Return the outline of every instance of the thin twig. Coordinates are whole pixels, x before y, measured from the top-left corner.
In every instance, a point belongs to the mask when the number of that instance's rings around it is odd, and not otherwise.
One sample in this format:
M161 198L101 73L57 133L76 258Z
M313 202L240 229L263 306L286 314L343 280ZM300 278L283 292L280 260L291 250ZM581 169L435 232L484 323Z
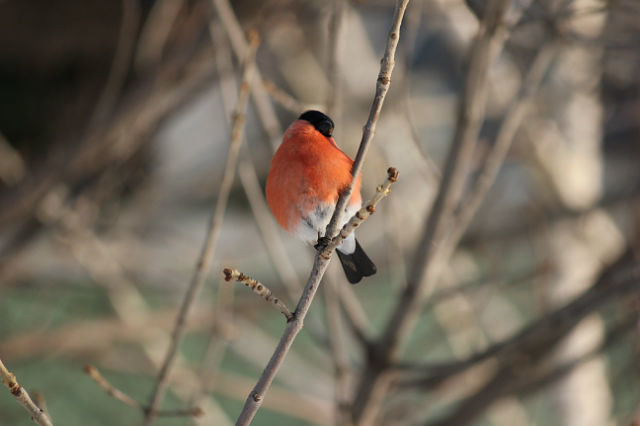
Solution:
M331 240L323 252L323 255L330 256L332 251L342 243L344 239L348 237L357 228L372 214L376 211L376 207L380 200L381 200L390 193L390 186L398 180L398 173L397 169L390 167L387 171L387 180L381 185L376 188L376 195L358 211L355 214L342 228L336 237Z
M157 64L161 59L171 33L174 28L174 24L183 6L184 0L160 0L153 3L142 28L140 32L139 40L134 59L134 66L136 70L141 71L149 70L151 65Z
M295 269L287 253L277 226L266 202L264 192L260 184L253 159L246 153L241 152L238 164L238 175L255 219L267 252L282 283L285 287L288 298L292 301L298 300L300 290L300 282ZM223 104L226 111L237 102L237 96L235 78L233 71L232 58L229 43L224 37L224 33L220 24L210 23L210 34L216 47L216 61L221 79L220 86ZM310 333L314 343L320 342L323 346L326 339L325 329L317 314L307 320ZM232 111L224 116L232 117ZM255 86L251 86L251 91L255 90Z
M414 58L416 42L417 37L423 15L423 2L412 3L410 7L410 12L407 19L404 42L400 47L399 57L403 59L403 66L402 86L405 110L404 115L412 141L419 155L415 159L421 163L419 168L429 183L435 187L438 183L441 177L441 171L431 156L423 145L417 129L412 101L411 72L411 68Z
M296 336L302 328L304 319L319 285L321 279L328 266L334 246L340 243L336 241L345 237L343 232L330 242L326 249L317 253L311 273L295 312L288 322L284 332L269 362L265 368L258 382L250 394L236 423L237 426L249 424L262 404L264 396L289 350ZM391 176L397 177L396 169L390 168L387 181L381 187L385 189L377 192L374 198L366 206L375 205L382 198L389 193L387 183L393 183ZM362 218L356 217L345 226L351 233L355 228L352 223L360 223L372 213L365 208L366 215Z
M94 366L88 364L84 366L84 372L95 381L98 385L104 389L107 394L115 399L120 401L125 404L144 412L146 411L145 407L137 401L108 382L99 372Z
M249 203L265 245L268 254L271 259L289 298L293 301L297 298L300 290L300 283L294 267L287 253L273 218L270 214L259 181L254 165L251 160L246 158L241 160L238 169L238 174L248 199Z
M480 171L476 184L460 209L444 239L438 251L433 255L437 258L432 261L437 264L444 264L451 256L494 181L514 138L515 134L527 112L542 80L555 55L556 49L555 44L551 41L540 48L528 72L524 78L519 92L510 105L498 131L495 142L492 146Z
M260 72L257 66L253 63L249 67L254 76L251 83L251 93L258 116L265 132L268 136L271 148L275 151L279 143L278 139L282 134L282 130L281 126L269 97L263 87L263 80ZM245 58L248 50L248 44L246 40L240 24L228 0L210 0L218 16L220 24L223 26L228 36L234 54L238 60Z
M327 64L327 78L331 86L332 90L328 91L326 103L328 114L340 123L342 114L342 101L343 87L339 65L339 60L342 45L341 39L344 16L347 0L333 0L332 5L332 12L328 23Z
M494 0L487 5L487 11L471 50L468 74L458 112L456 129L436 199L429 214L423 235L417 248L407 286L399 298L396 305L389 318L382 336L373 349L370 362L363 373L357 388L353 412L353 421L357 424L369 424L373 422L390 381L385 366L397 356L401 345L417 320L423 301L424 295L433 285L439 266L434 263L434 251L442 237L445 226L454 209L462 191L465 176L484 115L484 107L486 102L488 69L504 41L504 34L500 30L509 2L508 0Z
M287 321L292 320L293 315L286 305L277 297L273 293L268 287L252 278L247 276L235 269L225 268L223 272L225 276L225 281L229 281L234 280L243 284L252 289L252 291L259 295L267 301L271 303L286 317Z
M277 226L269 210L254 164L248 155L242 153L238 165L238 175L259 229L265 243L265 247L291 300L295 300L298 296L300 286L297 275L280 237ZM210 34L216 45L216 62L220 74L219 85L222 96L222 101L227 117L232 117L233 113L230 109L237 103L237 92L229 86L236 86L230 50L219 25L212 23L210 27Z
M105 379L95 367L87 364L84 368L84 372L96 382L110 396L142 412L146 412L149 410L139 402L120 390L118 389ZM168 417L197 416L201 416L203 413L202 408L197 407L180 410L160 410L156 411L156 416Z
M117 323L108 325L101 321L97 321L93 324L65 328L59 332L49 332L44 336L36 335L29 339L17 339L6 346L15 349L15 353L22 353L33 349L34 345L46 350L47 346L68 351L73 350L86 352L86 348L108 347L110 341L117 339L131 339L141 344L144 355L155 370L161 366L162 360L157 348L167 346L171 338L165 330L170 328L172 323L167 320L175 312L166 312L157 316L151 314L145 301L134 282L127 277L114 252L114 248L97 235L82 216L78 210L66 206L66 200L61 196L53 192L43 201L39 217L48 225L55 228L58 238L70 246L72 252L79 262L89 273L95 281L107 286L107 295L118 317ZM199 404L205 408L205 415L197 420L198 424L207 424L213 421L221 425L230 423L213 399L208 399ZM205 317L201 316L202 309L196 306L196 312L191 314L192 321L195 313L199 324L213 324L222 335L228 338L229 334L228 321L225 325L222 318ZM182 381L195 381L199 378L190 370L182 371ZM176 389L177 393L183 400L187 399L181 389ZM140 340L142 329L147 339ZM90 202L87 200L79 200L79 204Z
M500 360L500 368L496 369L486 383L458 404L446 417L429 424L430 426L467 425L481 412L499 398L510 392L515 392L545 375L544 371L555 370L548 357L562 340L571 332L578 323L591 313L616 299L621 299L637 291L640 274L640 265L636 260L625 266L618 266L602 273L596 283L585 292L564 306L543 316L511 337L490 347L480 354L472 357L478 361L482 353ZM466 370L473 365L465 365ZM440 381L442 377L435 380Z
M326 320L327 324L329 345L334 371L334 424L338 426L349 424L350 384L350 380L352 372L349 355L349 349L346 344L345 339L345 335L344 318L340 310L339 294L337 288L340 283L331 276L336 272L335 269L329 269L325 278L325 283L323 286L323 292L326 308Z
M50 418L52 418L51 417L48 410L46 401L42 393L41 393L36 390L32 394L32 398L35 404Z
M210 47L198 49L182 68L183 72L179 78L160 78L155 81L153 90L133 90L133 92L109 118L109 124L102 126L96 133L87 138L81 138L75 149L68 149L49 155L46 163L38 167L37 173L32 173L16 185L0 192L0 225L21 221L32 217L37 205L55 186L63 181L72 185L101 170L108 165L120 164L140 150L148 139L149 134L172 112L191 98L197 90L212 80L214 67L210 59ZM140 89L149 85L141 83Z
M475 186L471 192L471 196L467 199L461 208L452 227L452 233L447 237L449 246L456 246L470 223L496 178L498 172L513 141L515 134L527 112L542 80L557 51L555 43L551 41L543 46L537 54L523 82L519 93L509 107L501 125L495 140L480 171Z
M314 265L296 309L293 319L288 322L284 332L270 360L264 370L258 382L248 397L236 424L237 426L248 425L251 421L260 407L265 395L286 355L289 351L296 336L302 328L304 319L330 260L331 250L328 259L325 253L318 253L315 258ZM399 38L399 29L409 0L398 0L395 8L393 21L376 86L376 95L374 99L368 121L363 130L363 135L352 172L353 180L347 189L341 194L329 225L324 235L330 238L336 233L342 211L351 194L356 179L361 169L366 152L375 132L375 127L387 92L391 81L390 77L393 69L395 52Z
M195 401L192 405L198 405L196 401L205 400L215 387L220 371L221 364L229 348L230 340L220 335L216 326L209 327L207 339L208 341L207 346L201 357L198 368L195 372L197 376L201 378L200 388L190 400ZM234 290L234 286L218 285L217 297L215 298L214 317L218 320L225 320L233 322Z
M468 164L484 114L484 105L486 101L488 68L497 52L496 35L501 18L497 18L493 27L483 26L473 48L468 77L459 110L458 123L437 197L431 210L424 234L415 257L410 282L395 311L396 318L391 319L385 332L385 342L379 346L389 344L388 349L396 350L398 341L403 340L410 327L404 324L412 323L409 317L415 317L420 305L420 298L416 296L423 291L424 283L430 265L434 243L440 239L444 222L452 213L459 198ZM501 17L508 5L508 0L497 0L503 5L498 13Z
M345 353L345 349L340 338L340 314L337 289L334 280L330 280L330 284L325 286L325 292L328 320L330 330L329 337L334 363L334 370L336 393L336 420L338 424L347 424L349 403L347 399L348 385L348 357ZM376 195L345 224L338 235L330 241L324 253L334 249L372 214L376 211L376 206L380 200L389 194L391 185L398 180L398 171L394 168L389 168L387 179L384 183L376 188ZM359 342L364 344L368 342L361 329L355 327L353 320L350 324Z
M340 310L340 294L338 290L338 281L332 277L334 271L329 270L323 288L324 295L329 346L334 370L334 424L338 426L348 424L349 415L350 383L351 372L348 349L345 343L344 318ZM327 92L326 106L328 113L337 122L342 122L343 88L343 83L340 72L339 61L342 46L341 39L346 0L332 0L332 9L328 24L328 40L326 52L326 60L327 78L332 89Z
M305 109L305 107L300 101L296 99L291 95L278 87L270 80L265 79L262 83L264 89L271 97L275 101L281 106L291 112L297 115Z
M296 424L326 426L332 424L330 405L331 401L326 398L316 395L312 396L283 384L276 384L270 389L269 398L265 403L264 409L291 418L291 423ZM253 380L241 374L237 374L226 371L220 371L217 377L216 387L212 390L216 394L235 401L243 401L246 396L246 390L253 385Z
M399 39L401 23L409 0L397 0L392 21L392 26L388 35L386 48L381 63L381 67L377 79L375 96L370 111L367 121L363 129L363 135L353 164L352 171L353 179L349 186L345 188L338 199L334 213L324 235L330 239L336 234L346 205L351 196L356 180L361 171L365 155L374 136L378 119L388 90L391 82L391 77L395 63L395 53Z
M299 297L300 287L300 281L282 240L273 217L270 213L252 160L246 154L239 160L238 173L242 185L248 200L266 249L269 256L290 300L294 301ZM307 320L307 328L314 344L323 349L327 339L325 328L318 313L312 314Z
M278 383L292 389L303 390L311 395L326 396L330 395L332 387L332 374L324 368L329 362L325 347L321 350L312 350L306 353L293 352L287 355L287 368L280 372L278 376ZM256 315L245 315L239 316L234 320L234 325L238 330L242 330L242 338L235 341L232 350L237 356L259 371L265 367L265 354L269 355L277 344L280 336L275 337L261 328L252 317ZM252 312L255 314L255 300L253 304L244 303L253 307ZM243 400L245 400L247 391L252 386L247 386ZM304 375L299 373L305 371ZM313 376L313 380L308 379Z
M273 354L256 385L248 397L237 421L236 425L240 426L249 424L262 404L264 397L285 357L289 351L297 334L299 333L303 326L304 319L330 260L325 255L318 253L315 257L314 265L297 306L293 319L288 322L284 332ZM341 196L332 218L333 228L329 225L326 234L329 238L335 234L344 205L350 196L354 184L360 171L367 148L372 139L383 102L389 87L391 74L393 68L395 51L399 37L399 29L409 0L397 0L392 27L383 59L376 89L376 94L367 123L363 132L363 136L352 173L354 177L349 187Z
M12 394L16 399L27 411L31 416L33 421L39 425L44 426L52 426L52 422L46 413L34 403L25 389L18 383L14 374L9 371L0 359L0 378L3 384L7 386Z
M438 363L397 365L398 368L409 371L408 377L394 381L397 386L416 386L429 389L454 376L462 373L494 357L502 361L503 366L509 366L509 360L532 356L538 352L547 353L554 344L562 340L583 318L616 299L622 299L632 292L637 290L640 277L640 265L636 262L610 274L602 274L596 283L586 291L568 303L534 320L520 330L509 337L486 348L482 351L471 355L463 360Z
M131 59L135 49L140 19L140 5L136 2L125 0L121 1L122 14L121 25L114 57L111 65L106 83L99 97L91 117L87 128L89 133L95 131L110 113L116 103L130 67Z
M169 328L172 324L171 316L175 314L175 309L163 309L158 311L149 312L142 318L131 321L124 321L118 317L91 320L86 319L79 323L72 323L58 328L19 334L15 336L9 336L0 342L0 351L7 362L27 357L43 357L55 350L56 355L62 357L79 358L90 352L102 352L121 342L141 344L144 348L150 341L155 343L164 339L162 329ZM191 316L188 326L189 331L205 332L207 327L214 327L221 338L230 340L235 338L236 332L227 318L219 318L210 312L211 308L209 303L199 303Z
M361 344L368 344L371 333L371 324L363 307L356 295L351 286L338 286L337 289L341 306L348 320L347 324L351 329L351 331Z
M331 423L330 413L331 403L329 399L314 392L312 396L294 390L289 386L274 384L264 407L267 410L297 419L303 424L326 426ZM208 393L210 401L215 395L227 400L244 401L247 389L253 385L253 380L241 374L231 374L227 371L219 370L216 375L215 385ZM202 392L202 381L187 364L177 363L170 381L171 390L182 396L191 395ZM107 367L117 372L136 374L149 374L155 370L150 365L140 365L136 362L124 363L118 360L125 358L126 351L111 347L110 356L104 358L103 363ZM205 416L210 417L210 412L205 409L204 417L190 417L187 423L195 423L208 426L229 424L217 418L206 420ZM208 310L212 310L211 303Z
M435 275L432 263L432 251L442 237L444 227L461 195L467 170L484 116L484 107L486 102L488 82L488 69L502 44L503 38L500 26L509 3L509 0L494 0L480 29L471 53L468 75L458 113L458 121L439 190L427 222L424 234L417 251L408 286L388 323L380 348L385 347L389 355L398 349L398 342L403 340L414 322L421 303L421 296L425 292L428 274Z
M251 39L251 46L246 57L238 101L235 112L230 145L224 173L214 211L210 220L206 240L198 259L195 271L184 298L177 318L170 345L163 364L156 381L144 422L145 425L149 425L153 422L154 413L161 400L168 382L168 376L174 361L185 330L186 319L210 269L220 229L234 177L239 152L243 138L246 106L248 101L250 84L253 74L250 70L255 69L252 65L258 44L258 37L256 33Z

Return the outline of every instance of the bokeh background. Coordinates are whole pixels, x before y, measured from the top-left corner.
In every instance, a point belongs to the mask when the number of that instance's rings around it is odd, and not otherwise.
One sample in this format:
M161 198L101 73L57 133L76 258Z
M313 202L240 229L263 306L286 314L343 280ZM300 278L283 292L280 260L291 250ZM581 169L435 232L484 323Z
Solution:
M55 425L139 425L142 412L108 396L82 369L91 363L116 387L146 405L183 296L195 268L227 160L231 124L246 56L246 34L254 28L260 37L243 144L210 274L194 305L162 408L202 407L203 417L158 418L155 425L232 425L284 329L283 316L248 289L222 281L222 267L233 267L265 283L293 309L310 271L314 252L278 229L264 204L263 189L272 154L287 126L306 108L328 111L336 123L335 138L344 151L354 157L369 112L394 6L393 1L195 0L0 0L0 358L30 392L41 394ZM391 164L400 170L400 180L357 234L380 272L352 288L334 261L299 336L253 425L320 425L360 423L355 408L365 372L385 368L384 395L373 403L374 425L640 425L638 257L640 238L640 3L635 0L513 0L495 38L496 58L490 58L481 128L461 172L465 182L458 205L444 219L445 225L467 206L499 139L506 138L508 150L493 184L450 257L446 255L422 298L418 319L392 366L378 366L370 353L423 262L418 250L457 130L464 125L457 114L460 104L480 95L463 91L486 0L411 0L403 23L392 82L363 171L363 198L370 198ZM0 391L0 425L29 425L29 416L4 387ZM504 119L522 107L515 124Z

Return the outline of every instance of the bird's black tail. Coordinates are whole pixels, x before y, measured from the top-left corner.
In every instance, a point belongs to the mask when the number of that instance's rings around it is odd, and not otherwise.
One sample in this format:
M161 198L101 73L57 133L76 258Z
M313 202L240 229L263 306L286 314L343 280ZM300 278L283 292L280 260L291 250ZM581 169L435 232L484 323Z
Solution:
M346 254L341 252L340 250L336 250L348 281L352 284L358 283L363 277L370 276L376 273L377 269L375 265L363 250L356 239L356 248L352 254Z

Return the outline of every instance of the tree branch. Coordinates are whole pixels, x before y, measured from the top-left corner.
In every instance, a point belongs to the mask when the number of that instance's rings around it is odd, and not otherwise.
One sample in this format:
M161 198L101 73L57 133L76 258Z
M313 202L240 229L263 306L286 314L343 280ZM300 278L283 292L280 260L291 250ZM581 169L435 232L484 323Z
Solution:
M390 186L398 180L398 173L397 169L390 167L387 171L388 176L384 184L377 187L376 190L376 195L358 211L355 214L342 228L339 233L335 237L331 239L326 248L322 253L326 256L331 256L332 251L336 249L344 240L372 214L376 211L376 206L380 200L389 194L390 190Z
M280 279L286 290L287 296L291 301L295 301L299 298L300 286L298 275L287 253L281 238L278 227L267 204L263 190L258 177L253 159L245 151L245 155L241 153L237 168L240 180L259 229L265 248ZM237 96L235 78L233 71L231 46L224 37L226 32L227 39L231 37L230 26L224 28L217 22L212 22L209 27L213 44L216 48L216 61L221 79L219 86L221 91L224 108L229 111L226 116L231 117L233 107L229 108L230 105L235 105ZM318 316L312 316L307 323L313 342L323 345L326 340L326 331ZM262 125L265 131L273 127L259 114ZM236 20L235 15L231 14L226 18ZM255 85L251 86L252 93L257 89ZM272 153L275 153L275 147L272 143ZM260 78L258 73L254 78ZM236 41L237 46L242 44Z
M547 355L568 335L578 323L588 315L616 298L624 297L638 290L640 275L640 264L635 262L610 273L606 273L587 291L565 306L541 318L512 337L491 347L472 358L477 362L495 356L499 361L499 366L484 386L462 401L453 411L443 418L428 425L433 426L463 426L469 423L493 402L502 396L527 388L527 383L534 385L536 381L548 379L555 370L545 373ZM459 365L465 370L472 367L475 363L464 362ZM441 382L444 377L440 377L436 381Z
M364 158L371 142L375 134L376 126L385 98L391 82L391 77L395 63L395 54L399 38L401 23L409 0L397 0L392 21L392 26L387 39L386 49L381 62L381 66L377 81L375 95L368 119L364 127L361 141L353 165L352 171L353 179L351 183L342 193L339 198L333 215L324 235L330 239L335 235L343 214L345 207L351 196L355 182L362 169Z
M123 403L139 410L144 413L148 411L148 408L143 406L142 404L117 388L104 378L96 368L87 364L84 368L84 372L96 382L100 387L104 389L107 394ZM157 416L171 417L192 416L199 416L203 414L202 408L194 407L183 410L176 410L156 411Z
M8 370L0 359L0 378L3 384L7 386L12 394L16 399L27 411L31 416L34 422L41 426L52 426L52 422L45 412L35 404L27 392L17 381L15 375Z
M237 421L235 426L249 425L261 405L265 395L291 347L296 336L303 327L303 322L311 303L330 260L337 241L344 237L343 232L330 241L328 247L316 254L313 268L293 316L288 322L284 332L273 354L256 385L248 397ZM352 220L360 223L375 210L375 204L389 193L389 185L397 180L397 171L390 167L387 182L380 189L372 200L366 204L370 209L360 209L368 211L365 218L357 218L357 213ZM356 228L347 224L343 228L351 232Z
M322 277L328 266L333 251L325 248L320 249L314 260L314 265L302 295L298 303L293 320L289 321L281 339L258 382L250 394L238 419L236 425L248 425L255 415L261 404L265 394L290 348L296 336L302 328L304 319L314 297ZM376 93L367 122L364 128L362 138L352 171L353 179L351 183L340 196L330 222L324 235L330 239L336 232L345 206L351 195L356 179L359 174L369 145L375 133L375 128L385 97L390 85L394 62L395 53L399 37L399 29L409 0L398 0L395 7L391 30L389 35L376 86Z
M468 166L484 116L487 93L487 78L489 67L502 45L503 39L501 27L509 2L508 0L494 0L487 6L487 12L471 49L468 73L459 107L456 128L437 196L427 220L424 232L416 252L408 284L398 301L388 321L382 336L375 346L371 354L369 363L363 374L356 391L353 414L353 421L357 424L368 424L372 422L380 405L379 399L383 397L390 382L386 367L397 355L403 342L417 320L425 294L434 285L439 265L434 262L434 248L438 247L448 220L453 212L461 194Z
M215 209L211 217L206 240L199 257L195 271L184 298L175 324L170 345L156 381L145 418L144 425L151 425L157 408L160 403L167 385L170 371L173 364L185 330L186 320L199 291L203 284L211 265L220 229L234 177L239 151L243 138L246 106L248 101L250 84L253 76L252 70L256 67L251 66L259 41L256 33L251 39L251 46L246 57L238 101L234 115L231 139L226 165Z
M550 42L541 47L533 61L525 77L517 97L510 105L500 127L494 143L481 169L476 183L469 198L461 208L451 229L451 233L447 238L447 251L451 252L459 242L492 185L495 179L520 125L528 110L541 82L553 59L557 50L554 43Z
M328 266L332 251L327 249L329 257L322 248L315 256L314 265L297 306L293 319L288 322L284 332L271 358L256 385L248 397L236 424L238 426L250 424L257 411L260 407L266 393L291 346L296 336L303 327L303 323L321 279ZM390 77L393 69L395 52L399 38L399 30L405 10L409 0L397 0L395 9L392 26L388 39L376 87L376 93L356 158L352 172L354 178L348 188L341 194L330 223L324 235L331 238L336 232L342 211L351 194L356 179L361 169L365 154L375 132L375 126L391 81Z
M272 303L285 317L289 321L293 319L293 315L286 305L278 298L274 296L271 290L263 284L248 276L247 276L235 269L225 268L223 272L225 276L224 278L226 282L233 280L242 283L248 287L254 292L263 298L268 302Z
M544 315L510 337L487 348L483 351L473 355L464 360L447 363L433 363L415 368L411 367L411 379L395 381L398 386L418 386L430 388L487 360L494 357L500 360L506 368L514 367L518 364L514 360L532 359L541 352L546 353L559 341L565 336L585 317L594 311L601 308L615 298L625 297L632 292L637 290L640 277L640 263L634 262L628 265L604 274L591 288L566 305ZM416 377L416 373L421 370L427 373L422 377Z
M277 139L282 133L282 129L276 115L274 108L270 101L269 96L263 85L263 80L260 71L255 64L250 64L250 70L254 76L251 85L251 93L257 113L270 142L271 148L275 151L279 142ZM249 49L241 26L231 6L229 0L210 0L219 18L219 22L223 27L228 36L233 51L238 60L245 58Z

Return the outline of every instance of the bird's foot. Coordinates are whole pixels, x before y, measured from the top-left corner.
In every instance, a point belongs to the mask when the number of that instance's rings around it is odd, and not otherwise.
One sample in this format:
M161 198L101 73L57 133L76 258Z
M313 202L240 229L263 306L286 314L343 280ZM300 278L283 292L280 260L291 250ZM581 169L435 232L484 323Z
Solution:
M325 236L321 236L323 237L319 237L317 243L314 247L317 251L323 251L328 245L331 240L331 239Z

